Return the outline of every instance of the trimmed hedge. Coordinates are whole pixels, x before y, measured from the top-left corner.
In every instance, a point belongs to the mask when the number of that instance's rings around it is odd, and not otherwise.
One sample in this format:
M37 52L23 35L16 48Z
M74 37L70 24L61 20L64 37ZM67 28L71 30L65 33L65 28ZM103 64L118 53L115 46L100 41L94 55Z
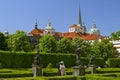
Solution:
M18 53L8 52L4 52L0 51L0 63L2 64L3 68L30 68L32 64L34 59L34 54L36 53L28 52L30 53L26 52L28 53L18 52L20 53L16 52ZM52 63L53 67L53 68L57 67L57 65L61 60L64 61L66 67L69 68L70 68L76 65L76 55L74 54L63 54L53 53L47 54L49 53L45 54L42 53L40 54L41 56L42 67L44 68L50 63ZM97 66L102 66L104 65L104 61L101 57L101 59L96 59L96 62L95 62ZM81 60L83 64L84 65L88 66L89 60L89 58L81 58Z
M120 58L108 58L108 59L107 63L108 67L120 67Z
M97 58L96 57L95 62L96 67L99 66L103 67L104 65L104 59L102 58ZM81 57L81 61L83 64L84 65L88 66L89 62L89 58L85 58Z

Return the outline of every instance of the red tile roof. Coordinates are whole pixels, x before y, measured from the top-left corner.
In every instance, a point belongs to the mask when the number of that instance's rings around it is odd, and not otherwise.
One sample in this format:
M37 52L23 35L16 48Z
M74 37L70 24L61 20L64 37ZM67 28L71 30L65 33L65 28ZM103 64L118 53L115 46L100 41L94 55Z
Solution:
M64 33L58 33L58 34L60 37L71 38L71 39L75 37L79 37L85 40L95 40L101 38L103 38L99 35L95 34L91 34L85 33L85 34L74 32L68 32Z
M76 24L72 24L74 25L70 26L70 28L81 28L83 26L79 26Z
M34 36L39 36L43 35L44 30L42 29L34 28L29 34L33 35Z

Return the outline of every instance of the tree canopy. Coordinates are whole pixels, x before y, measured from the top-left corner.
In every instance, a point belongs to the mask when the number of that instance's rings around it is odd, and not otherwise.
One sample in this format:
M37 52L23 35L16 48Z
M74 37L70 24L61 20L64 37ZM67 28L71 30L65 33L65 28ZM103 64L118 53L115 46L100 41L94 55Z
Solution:
M8 39L8 46L10 50L15 51L25 51L26 52L31 51L31 46L28 39L27 34L23 31L21 30L17 30L14 34L10 35Z
M2 32L0 32L0 50L7 50L7 43L6 38Z

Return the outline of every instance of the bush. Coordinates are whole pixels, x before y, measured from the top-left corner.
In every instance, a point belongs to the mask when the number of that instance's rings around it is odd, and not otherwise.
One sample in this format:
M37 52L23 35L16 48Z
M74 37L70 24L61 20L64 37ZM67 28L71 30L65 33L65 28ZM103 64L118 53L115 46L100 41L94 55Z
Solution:
M0 64L0 69L3 68L2 65L1 61Z
M108 59L107 63L108 67L120 67L119 61L120 63L120 58L108 58Z
M2 67L7 68L28 68L33 67L30 65L32 65L34 58L34 54L36 53L28 52L30 53L24 52L16 52L18 53L14 52L15 53L11 52L4 52L0 51L0 60L2 64ZM64 61L64 63L66 67L66 68L70 68L76 65L76 55L74 54L64 54L52 53L48 54L47 52L47 54L43 53L40 54L41 60L40 58L42 65L43 68L47 67L47 65L51 62L53 68L56 68L58 63L61 61ZM104 62L102 58L100 59L96 59L96 65L102 66L103 64L104 66ZM83 64L84 65L88 66L89 60L88 58L81 58L81 60Z
M95 61L95 65L97 66L99 66L103 67L104 65L104 59L102 58L96 58ZM89 62L89 58L83 57L81 57L81 61L83 64L84 65L88 66Z

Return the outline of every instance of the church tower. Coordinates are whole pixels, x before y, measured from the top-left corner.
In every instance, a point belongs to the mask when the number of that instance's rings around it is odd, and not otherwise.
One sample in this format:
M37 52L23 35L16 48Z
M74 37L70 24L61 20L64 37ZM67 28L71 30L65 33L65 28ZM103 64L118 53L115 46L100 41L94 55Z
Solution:
M77 24L73 24L73 25L69 27L69 32L79 32L83 34L86 33L86 26L83 24L81 16L80 6L79 5L78 12L78 23Z
M48 34L53 35L55 34L55 30L51 25L50 19L48 17L48 23L46 28L45 29L44 35Z

